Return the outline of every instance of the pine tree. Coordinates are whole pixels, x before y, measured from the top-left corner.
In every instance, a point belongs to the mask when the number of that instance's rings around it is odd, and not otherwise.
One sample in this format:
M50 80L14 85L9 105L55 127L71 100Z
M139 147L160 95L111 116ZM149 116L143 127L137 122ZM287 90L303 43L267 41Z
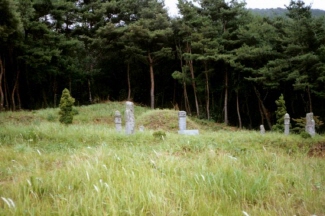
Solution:
M135 56L138 60L143 62L149 66L150 80L151 85L150 88L150 105L153 110L155 106L155 89L154 66L158 64L162 59L172 57L172 49L168 45L168 41L172 34L172 30L169 21L167 12L162 2L157 0L149 0L145 1L139 13L139 19L135 22L129 25L122 39L125 41L129 41L128 45L130 50L134 52L131 56Z
M60 106L59 104L60 109L59 114L60 116L59 121L62 123L67 125L72 123L73 119L73 116L72 107L75 101L75 99L71 97L69 90L65 88L62 93L62 95L60 101Z
M234 55L235 50L241 46L241 42L238 37L238 29L247 22L246 15L247 17L247 11L244 7L246 2L242 2L235 0L228 1L222 0L202 0L201 2L202 14L207 17L211 19L210 21L214 27L217 34L217 36L213 36L214 39L213 44L218 43L217 50L217 54L215 57L214 61L219 62L222 66L217 74L224 76L224 106L223 110L224 114L224 123L229 125L228 108L228 100L229 100L232 88L231 83L234 69L233 67L233 63L236 59L236 55ZM208 47L212 47L211 45Z
M311 15L311 6L306 5L303 1L299 0L295 1L291 0L289 6L286 7L288 11L287 15L288 19L288 25L286 29L285 28L286 34L285 42L286 44L284 52L288 66L287 74L286 76L288 81L293 83L294 90L306 93L308 100L306 107L309 112L313 112L312 99L314 92L317 92L316 87L317 80L322 70L323 64L318 55L318 50L324 43L324 27L323 20L320 22Z
M16 71L16 73L13 77L17 77L17 71L13 69L15 65L11 63L15 57L13 54L15 49L15 45L19 42L18 37L20 31L21 25L21 20L17 12L17 8L15 2L11 0L2 0L0 3L0 64L0 112L6 107L10 107L8 99L8 88L6 91L7 85L10 88L8 80ZM15 88L12 89L12 95L16 94ZM6 74L6 70L11 72ZM14 100L12 100L12 104L14 104ZM16 78L15 82L18 82Z
M278 100L275 101L275 102L277 106L277 110L275 111L276 115L277 122L274 126L273 124L272 130L276 131L280 131L279 132L284 130L284 116L287 112L285 104L285 102L283 94L281 94Z

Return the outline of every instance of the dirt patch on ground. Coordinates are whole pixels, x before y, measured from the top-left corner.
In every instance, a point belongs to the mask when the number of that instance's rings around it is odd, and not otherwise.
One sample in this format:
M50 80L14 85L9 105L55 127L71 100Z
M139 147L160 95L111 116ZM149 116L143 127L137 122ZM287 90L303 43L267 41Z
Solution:
M308 155L308 156L313 157L320 157L325 158L325 142L321 142L323 143L319 143L315 145L309 150Z

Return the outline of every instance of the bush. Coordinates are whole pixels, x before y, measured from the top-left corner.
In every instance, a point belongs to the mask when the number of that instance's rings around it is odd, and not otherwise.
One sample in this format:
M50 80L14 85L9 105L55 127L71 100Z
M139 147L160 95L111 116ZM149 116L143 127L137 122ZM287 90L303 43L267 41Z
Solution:
M48 121L53 122L56 120L56 116L53 114L51 113L47 115L46 118Z
M74 106L72 109L72 114L74 115L78 115L79 113L79 112Z
M59 104L60 109L59 114L60 116L59 121L64 124L71 124L73 120L73 111L72 107L75 101L75 99L70 96L70 94L69 90L65 88L62 93L62 95L60 101L60 106Z
M276 117L277 121L275 125L273 125L272 130L280 132L283 132L284 130L284 116L287 112L286 109L285 102L283 94L282 93L277 101L276 99L277 110L274 112L276 113Z
M155 131L153 134L154 137L157 138L164 140L166 136L166 133L163 131Z
M293 131L297 133L301 133L305 131L306 121L306 117L302 117L298 118L293 118L293 120L295 123L295 128L294 126ZM320 118L319 116L313 116L314 122L315 120L315 125L316 129L319 129L324 123Z
M312 136L308 133L304 131L300 133L300 136L305 139L312 138Z

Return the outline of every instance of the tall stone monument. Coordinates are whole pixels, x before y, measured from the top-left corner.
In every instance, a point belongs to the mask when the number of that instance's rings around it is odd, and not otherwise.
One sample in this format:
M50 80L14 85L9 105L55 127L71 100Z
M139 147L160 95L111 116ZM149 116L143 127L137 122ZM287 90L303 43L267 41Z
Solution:
M179 122L179 130L181 131L186 130L186 112L184 111L180 111L178 112Z
M290 120L290 117L288 113L286 113L284 117L284 133L285 135L289 135Z
M135 125L134 110L134 106L133 102L127 101L126 103L125 120L126 121L125 126L125 131L127 135L132 134L134 133L135 129Z
M189 135L198 135L199 133L199 131L197 130L187 130L186 127L186 112L184 111L180 111L178 112L179 122L179 129L178 133L180 134Z
M260 132L261 134L265 134L265 129L264 125L260 125Z
M114 123L115 121L116 130L117 132L121 132L122 130L122 120L121 115L119 111L115 111L115 116Z
M306 124L305 131L311 135L312 136L316 135L315 134L315 122L313 118L313 113L307 113L306 116Z

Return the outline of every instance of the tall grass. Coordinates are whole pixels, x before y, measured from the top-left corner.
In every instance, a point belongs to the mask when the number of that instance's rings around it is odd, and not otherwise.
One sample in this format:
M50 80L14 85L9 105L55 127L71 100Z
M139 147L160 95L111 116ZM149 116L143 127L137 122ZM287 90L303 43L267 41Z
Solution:
M93 119L100 115L105 119L105 113L92 115L80 108L78 118L84 120L67 127L46 119L47 114L53 110L35 112L32 117L40 120L34 124L26 124L9 121L9 116L0 116L7 121L1 124L0 133L0 215L245 215L282 215L325 215L325 164L323 158L309 157L306 152L316 143L324 142L324 137L318 135L313 139L303 140L297 135L286 136L275 133L260 134L252 131L200 131L200 136L181 136L174 132L166 131L167 136L163 139L157 139L151 130L129 136L115 132L114 126L102 122L95 124ZM9 115L24 115L24 113L13 113ZM106 104L93 109L101 110L101 106L109 106ZM92 110L91 106L86 108ZM86 118L83 113L87 113Z

